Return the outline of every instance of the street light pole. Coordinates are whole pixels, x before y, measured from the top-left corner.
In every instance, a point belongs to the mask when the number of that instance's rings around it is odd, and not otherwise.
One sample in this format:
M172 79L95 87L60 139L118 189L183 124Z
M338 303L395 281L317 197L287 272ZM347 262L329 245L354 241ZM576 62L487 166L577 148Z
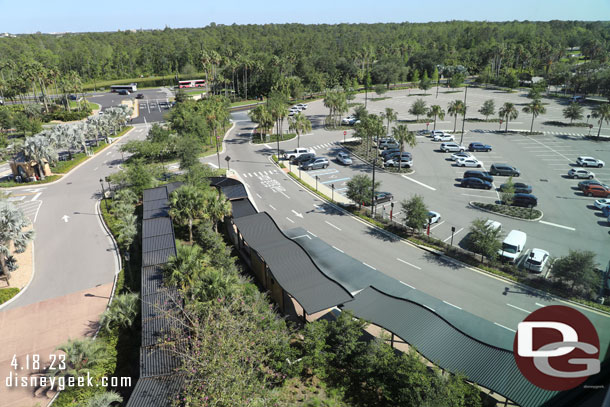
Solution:
M316 191L318 191L318 182L319 176L317 175L315 176L316 182Z
M105 205L106 211L108 211L107 200L106 202L105 195L105 190L102 177L99 181L102 189L102 200L103 200Z
M334 203L334 193L335 187L334 182L332 185L331 183L332 193L331 201Z
M375 170L377 158L376 156L373 162L372 182L372 187L371 206L371 212L373 219L374 217L375 203Z
M453 241L455 230L455 226L452 226L451 229L452 234L451 237L451 241L450 245L452 248L453 242Z

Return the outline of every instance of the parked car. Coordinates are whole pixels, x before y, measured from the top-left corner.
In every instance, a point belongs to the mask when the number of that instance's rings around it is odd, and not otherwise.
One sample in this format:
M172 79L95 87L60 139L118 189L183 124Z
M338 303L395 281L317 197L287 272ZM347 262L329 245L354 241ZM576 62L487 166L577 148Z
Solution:
M296 106L292 106L290 109L290 110L294 110L298 112L299 112L303 109L298 105L294 105Z
M445 143L441 143L440 148L441 151L446 152L463 152L467 149L464 146L460 145L455 142L443 142Z
M433 211L429 211L428 214L429 223L432 224L439 222L441 218L441 215L437 212Z
M600 185L605 187L606 188L610 188L607 184L603 184L600 182L596 180L583 180L585 181L580 181L577 186L579 190L583 191L588 185Z
M455 161L461 158L467 158L474 157L471 153L467 152L459 152L451 155L450 158L453 161Z
M502 259L507 260L512 263L515 263L520 254L524 248L526 243L527 237L526 233L518 230L511 230L502 243L502 247L498 250L498 254L500 255Z
M316 157L302 164L301 167L303 170L307 170L320 169L327 168L329 165L329 160L325 157Z
M489 190L492 188L492 184L490 182L477 178L463 178L460 184L461 187L470 188L485 189Z
M385 160L388 155L391 154L396 153L400 153L400 149L398 148L392 148L394 149L389 149L380 151L380 156Z
M607 198L610 194L610 189L604 187L600 185L588 185L583 191L584 194L589 197L594 196L598 197Z
M401 157L406 157L410 159L412 159L412 156L410 152L405 152L395 151L397 152L393 152L384 156L383 155L384 162L386 162L393 159L395 160L396 159L400 156Z
M284 159L293 159L298 157L303 154L308 153L314 153L313 149L307 148L297 148L292 150L286 151L283 155Z
M598 209L602 210L605 207L610 207L610 198L604 198L602 199L598 199L594 202L594 206Z
M136 99L144 99L144 94L140 93L139 92L136 96ZM159 104L161 104L160 102Z
M483 171L473 170L469 170L464 172L463 178L478 178L486 181L490 183L490 184L493 183L494 179L489 173Z
M581 156L577 158L577 164L583 167L593 167L602 168L605 164L605 162L601 160L586 156Z
M308 106L307 104L301 103L299 104L297 104L296 107L300 108L302 110L306 110Z
M420 130L416 132L416 135L421 136L429 136L431 133L431 131L427 130Z
M354 125L357 120L358 119L354 116L349 116L342 119L341 122L342 125Z
M337 161L344 165L351 165L353 162L349 154L344 152L339 152L337 155Z
M473 142L469 144L468 150L473 152L478 151L483 151L488 152L492 150L492 146L487 144L485 144L478 142Z
M300 165L311 160L316 157L314 152L310 152L309 153L305 153L300 155L297 157L290 160L291 164L299 166Z
M537 197L531 194L519 193L515 193L512 198L512 206L515 206L531 208L537 206Z
M444 133L440 134L437 134L432 137L433 141L440 141L445 142L450 141L454 141L454 136L450 134Z
M470 158L461 158L457 160L456 161L456 165L459 167L473 167L480 168L482 167L482 163L480 161L473 157L468 157Z
M391 193L387 192L376 192L374 197L375 205L377 205L381 203L388 202L393 200L393 196Z
M571 99L571 103L583 103L585 99L584 98L583 96L577 95L578 96L573 96Z
M531 194L532 190L533 190L532 186L522 183L513 183L514 191L514 193L520 193ZM509 183L505 183L500 185L499 189L501 192L505 191L508 187Z
M0 98L0 106L3 106L4 104L4 100Z
M534 272L539 273L543 271L550 257L549 252L536 248L535 248L530 251L529 255L525 261L524 264L525 269Z
M495 221L491 219L489 219L485 222L485 226L493 230L498 230L502 228L502 224L499 222Z
M411 167L413 163L412 158L410 155L401 155L400 158L397 156L391 159L390 159L384 163L384 166L391 167L399 167L399 161L400 163L400 167L403 168L409 168Z
M572 178L591 179L595 178L595 174L590 171L583 169L577 169L573 168L568 171L568 176Z
M78 100L78 96L74 94L71 94L67 97L71 100Z
M492 175L512 176L516 177L520 176L520 172L518 169L507 164L497 164L495 163L491 165L489 172Z
M128 95L130 94L129 90L124 89L120 89L117 93L119 94L117 95Z
M378 148L381 150L391 149L395 149L400 147L399 143L397 142L393 139L390 140L382 141L378 144Z

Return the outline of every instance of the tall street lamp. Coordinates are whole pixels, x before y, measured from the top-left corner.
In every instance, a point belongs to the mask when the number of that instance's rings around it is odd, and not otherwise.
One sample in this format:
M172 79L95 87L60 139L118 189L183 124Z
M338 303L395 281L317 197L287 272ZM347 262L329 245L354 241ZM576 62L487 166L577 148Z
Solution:
M103 200L105 204L105 208L107 212L108 211L107 202L105 198L105 190L103 182L104 181L101 177L99 181L102 189L102 200Z

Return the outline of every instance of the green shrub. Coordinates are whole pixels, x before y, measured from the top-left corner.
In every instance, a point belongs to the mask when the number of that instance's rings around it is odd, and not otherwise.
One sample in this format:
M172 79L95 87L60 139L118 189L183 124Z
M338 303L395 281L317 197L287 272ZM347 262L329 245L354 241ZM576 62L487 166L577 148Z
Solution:
M19 293L20 289L15 287L10 287L8 288L0 289L0 304L1 304L6 302L12 298L18 293Z

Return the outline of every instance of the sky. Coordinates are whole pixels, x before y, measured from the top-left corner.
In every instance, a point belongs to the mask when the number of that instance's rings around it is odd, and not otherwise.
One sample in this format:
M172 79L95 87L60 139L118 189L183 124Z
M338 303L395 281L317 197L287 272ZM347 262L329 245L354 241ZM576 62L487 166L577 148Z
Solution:
M347 1L343 0L223 0L217 1L197 0L107 0L94 2L69 0L0 0L0 33L33 33L111 31L133 29L152 29L192 27L204 27L213 22L217 24L244 24L293 23L316 24L398 22L423 22L457 20L480 21L513 21L584 20L589 21L610 20L610 0L438 0L434 1L408 0Z

